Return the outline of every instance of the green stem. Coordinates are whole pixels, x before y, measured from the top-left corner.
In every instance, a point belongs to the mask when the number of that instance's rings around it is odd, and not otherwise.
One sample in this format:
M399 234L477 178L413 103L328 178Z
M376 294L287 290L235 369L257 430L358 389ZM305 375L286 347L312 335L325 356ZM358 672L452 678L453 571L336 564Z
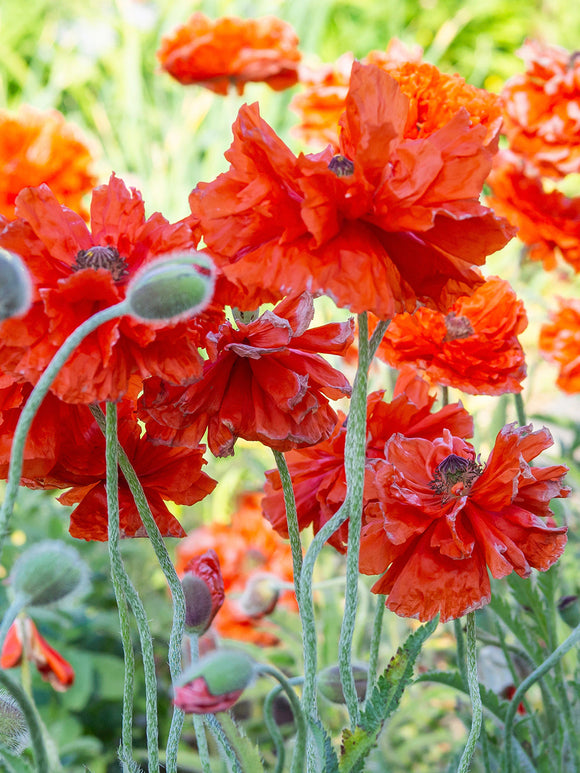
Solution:
M6 612L5 612L0 625L0 651L3 649L4 642L10 628L16 619L18 615L26 605L27 599L25 596L18 594L14 599Z
M121 616L125 607L125 599L129 601L137 622L141 642L146 691L147 745L149 770L158 773L159 769L157 700L156 674L152 639L145 610L139 597L124 568L119 546L120 536L118 496L118 476L117 463L119 446L117 439L117 413L115 404L108 403L105 429L107 474L107 496L109 531L109 553L111 564L111 574L116 596L121 599L119 614ZM127 742L126 733L132 733L132 724L124 716L123 721L123 752L127 751ZM132 710L132 705L128 706L124 708ZM126 620L125 629L130 624ZM126 684L124 694L128 688ZM129 667L126 661L125 668Z
M379 321L369 341L369 365L375 355L378 348L390 323L390 319L385 321Z
M185 600L182 586L152 513L141 483L125 451L119 445L118 450L119 465L131 492L153 548L171 591L173 610L173 621L170 635L168 657L170 673L174 684L182 673L181 647L185 626ZM166 773L177 773L177 755L184 719L184 711L174 707L166 751ZM98 406L92 405L91 410L99 426L103 429L103 414Z
M252 773L249 771L244 771L234 749L231 745L227 735L222 726L214 714L206 714L205 719L206 723L222 750L224 756L230 766L233 773Z
M83 322L65 341L56 353L31 393L22 411L17 424L12 443L9 474L5 492L5 497L0 513L0 559L2 554L3 544L9 532L9 522L18 492L23 465L24 448L29 430L37 411L59 372L73 351L83 340L87 336L102 324L128 313L128 304L124 301L99 312Z
M285 760L285 749L284 740L278 725L273 716L273 705L274 701L281 691L281 687L277 686L268 693L264 702L264 719L266 727L272 739L276 755L276 765L273 773L283 773Z
M379 650L385 607L386 596L382 594L378 594L376 598L376 604L372 635L370 645L368 671L365 698L366 700L370 696L375 685L377 673Z
M469 771L474 751L481 732L483 711L479 685L477 666L475 612L470 612L467 616L467 679L472 707L472 723L467 742L458 767L458 773L465 773Z
M303 773L306 767L305 761L306 757L307 728L305 716L296 693L287 679L279 670L268 665L260 664L256 672L262 674L268 674L276 679L289 700L296 723L297 728L297 732L291 765L290 773Z
M468 683L467 673L465 661L466 656L465 651L465 641L462 628L461 619L458 618L454 620L454 626L457 648L457 659L458 669L465 685L469 684Z
M367 388L369 361L368 320L366 312L358 316L359 345L358 358L358 367L352 392L345 444L345 459L344 463L347 486L347 498L349 502L349 521L346 574L345 607L339 642L339 667L343 692L350 719L351 727L354 731L359 718L359 705L351 663L352 645L357 608L360 542L362 519L366 450Z
M54 767L51 763L50 756L47 749L45 738L46 732L43 726L42 721L34 704L31 699L26 693L20 684L15 680L4 670L0 670L0 682L15 699L23 713L27 723L30 735L36 766L37 773L55 773ZM60 771L60 764L58 768Z
M520 426L526 425L526 414L523 399L521 392L516 392L518 393L514 393L514 400L518 422Z
M203 773L211 773L211 764L209 754L209 750L205 730L204 715L193 714L193 724L196 737L201 767ZM189 637L191 663L197 662L199 656L199 634L190 634Z
M505 773L512 773L513 769L512 748L512 738L514 721L518 705L530 687L534 684L558 662L580 640L580 626L574 629L570 635L547 659L520 684L513 696L508 707L505 720L504 735L505 746L504 755L504 767ZM579 769L576 763L576 752L575 755L575 772Z
M292 554L294 579L297 596L299 592L301 574L303 558L298 519L292 481L284 454L279 451L272 449L280 477L283 491L286 512L288 531Z

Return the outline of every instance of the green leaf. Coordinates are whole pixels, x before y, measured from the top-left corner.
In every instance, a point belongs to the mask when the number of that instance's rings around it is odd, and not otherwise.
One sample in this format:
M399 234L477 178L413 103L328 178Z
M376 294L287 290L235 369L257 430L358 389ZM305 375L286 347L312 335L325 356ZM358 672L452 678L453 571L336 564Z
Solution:
M324 759L324 773L339 773L339 767L337 755L332 745L331 739L326 731L320 721L309 718L308 721L309 728L316 743L319 759Z
M414 663L425 641L434 631L438 623L438 617L422 626L409 636L393 657L384 673L380 676L375 687L367 700L364 710L361 714L359 724L353 732L345 729L342 740L342 754L339 767L340 773L358 773L363 770L362 766L369 753L375 746L380 732L386 720L397 708L404 690L412 679Z
M469 692L468 688L464 683L458 671L430 671L420 675L416 678L415 683L424 682L435 682L449 686L469 696ZM483 706L499 719L500 719L503 723L509 702L499 698L497 694L490 690L480 683L480 693Z

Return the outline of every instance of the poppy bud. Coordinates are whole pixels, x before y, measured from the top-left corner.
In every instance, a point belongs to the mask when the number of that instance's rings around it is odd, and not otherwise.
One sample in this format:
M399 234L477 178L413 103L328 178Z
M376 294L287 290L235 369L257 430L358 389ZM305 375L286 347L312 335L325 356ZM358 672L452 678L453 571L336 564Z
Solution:
M202 253L192 250L180 252L170 253L143 268L128 285L126 297L131 315L144 322L178 321L198 314L208 305L213 295L215 280L215 267L209 258Z
M211 652L193 664L183 673L174 689L174 704L185 712L196 714L215 713L228 710L235 704L254 676L255 664L249 655L241 651L221 649Z
M184 574L181 581L184 590L186 609L185 627L192 633L202 634L208 629L225 600L224 585L218 557L215 550L211 549L195 557L186 565Z
M259 618L269 614L275 609L280 594L277 585L279 579L273 575L265 573L260 573L251 577L246 585L242 594L237 602L238 608L247 616L253 618Z
M9 693L0 688L0 745L13 754L20 755L24 749L30 745L30 739L27 724L23 713L16 701Z
M46 540L35 545L24 551L13 565L9 581L15 595L24 598L27 606L42 606L59 603L74 596L84 595L88 585L88 567L75 549L58 540Z
M28 310L31 300L31 283L28 272L21 258L17 255L0 247L0 322L11 317L24 314Z
M35 664L42 678L50 683L53 688L60 692L66 691L74 683L75 675L73 668L40 634L33 621L29 618L19 618L13 623L8 632L0 656L0 667L6 669L20 665L23 657Z
M574 595L569 595L562 598L558 603L557 607L561 618L570 628L576 628L580 623L580 605L578 596Z
M318 679L318 689L321 695L331 702L344 704L345 703L340 676L340 672L338 664L327 668L320 672ZM361 701L365 698L368 672L368 667L364 664L356 664L352 663L352 668L357 696Z

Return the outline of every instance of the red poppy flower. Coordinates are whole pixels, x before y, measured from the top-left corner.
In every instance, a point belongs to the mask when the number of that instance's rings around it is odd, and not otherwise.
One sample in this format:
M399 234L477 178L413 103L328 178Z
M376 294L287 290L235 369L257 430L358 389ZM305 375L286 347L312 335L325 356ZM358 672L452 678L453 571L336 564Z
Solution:
M232 455L237 437L259 441L275 449L283 450L316 443L331 433L336 417L327 398L336 399L350 394L351 388L345 377L314 352L344 353L352 341L352 322L327 325L307 330L314 313L313 300L307 292L296 298L288 298L271 311L267 311L257 320L248 324L238 323L237 330L229 323L222 324L217 335L209 334L207 348L209 357L200 380L186 387L170 387L155 379L145 382L141 416L151 433L162 442L184 444L197 443L208 428L208 445L215 456Z
M538 175L530 172L531 167L513 153L503 151L498 154L488 181L493 194L486 199L497 213L507 218L518 230L518 237L527 247L527 255L532 260L542 261L544 268L549 270L556 267L558 254L577 271L580 271L580 196L569 198L557 190L547 191Z
M16 197L23 188L48 184L61 203L78 211L86 218L88 214L82 205L82 200L97 181L91 171L92 155L79 130L71 124L56 110L41 111L24 104L16 113L0 109L0 166L2 173L0 180L0 214L13 219Z
M549 508L550 498L567 496L571 490L561 484L567 469L563 466L531 467L528 463L553 442L546 428L537 431L512 424L501 429L486 466L480 464L472 445L444 430L442 438L431 440L394 435L385 447L385 461L379 460L375 465L376 502L365 510L361 541L360 566L364 574L384 574L371 589L376 593L388 594L387 607L402 616L428 620L440 613L442 622L463 615L488 603L491 595L488 569L494 577L501 578L514 571L525 578L535 568L545 572L560 556L566 543L566 527L556 527Z
M580 393L580 299L559 299L559 310L550 313L550 321L542 326L540 334L539 346L542 354L548 361L556 363L560 368L557 381L557 385L567 393Z
M399 312L414 309L418 301L445 310L459 296L471 293L484 280L474 266L483 264L487 255L505 245L514 229L479 203L482 185L489 172L496 142L489 142L484 122L474 126L469 112L461 106L450 120L427 136L412 139L405 137L412 104L395 79L375 66L354 64L342 125L340 154L333 157L330 149L318 155L295 157L259 115L256 106L242 107L234 129L234 142L227 155L231 169L210 184L200 184L189 197L194 216L200 220L205 242L229 280L237 283L255 301L303 291L330 295L338 305L356 312L371 311L383 320Z
M181 580L185 596L186 616L185 622L187 629L199 634L204 633L210 626L215 616L222 606L225 600L224 585L219 559L215 550L211 549L191 559L187 564Z
M523 304L517 297L507 281L492 276L471 296L458 299L447 315L427 308L419 308L412 314L397 315L389 327L376 354L397 369L406 364L413 365L434 384L448 385L471 394L499 395L505 392L521 392L521 382L526 376L525 355L517 337L527 327L527 318Z
M399 84L402 91L410 100L409 111L404 131L405 138L425 137L447 124L462 107L469 112L471 125L484 124L487 129L486 141L491 142L496 139L501 123L501 103L496 95L470 85L461 76L442 73L433 65L421 62L422 50L407 50L399 41L393 40L385 51L371 51L360 63L376 65L390 74ZM294 133L308 142L330 143L339 148L339 119L345 107L350 75L354 57L348 54L343 56L333 65L325 66L301 78L301 82L306 85L306 90L292 99L291 108L300 116L300 124L294 129Z
M59 417L70 419L70 423L62 425L58 436L57 459L49 473L25 483L38 488L71 488L59 497L61 504L77 506L71 514L70 534L76 538L104 541L108 539L108 520L106 494L105 440L88 407L78 406L77 413L61 413ZM153 515L163 536L181 537L186 533L168 509L164 500L190 505L199 501L213 490L217 482L202 472L204 446L194 448L162 447L154 445L146 434L141 437L141 430L129 405L123 402L119 407L118 435L120 444L124 449L140 480ZM120 475L119 487L120 529L122 537L147 536L131 493L124 479Z
M49 682L54 689L61 692L71 687L76 676L72 667L57 651L53 649L39 633L33 621L29 617L15 619L7 634L0 657L0 667L8 669L20 665L24 657L35 665L44 680Z
M157 55L163 68L182 84L198 84L219 94L227 94L230 86L234 85L239 95L243 93L245 84L251 81L266 82L273 90L283 90L292 86L298 81L297 65L301 57L298 47L298 38L289 24L274 17L264 17L256 19L242 19L234 17L224 17L213 21L200 12L193 14L186 24L179 27L170 35L163 38Z
M390 402L383 401L384 391L372 392L367 399L367 460L383 458L385 444L393 434L399 432L408 437L424 437L432 439L439 436L445 427L461 437L470 437L473 433L473 420L459 403L446 406L438 411L430 413L436 398L429 395L428 383L407 373L397 383L394 399ZM345 415L340 412L334 431L328 440L311 447L289 452L286 457L293 484L300 530L312 524L315 535L338 509L346 497L346 480L344 468L344 447L346 435ZM281 535L288 537L286 514L280 478L277 469L266 472L265 496L262 502L264 515ZM329 538L329 543L342 553L347 549L348 521ZM367 464L365 491L366 497L373 478L372 467Z
M194 530L176 546L176 569L180 577L192 559L208 550L215 550L219 559L226 597L223 605L212 625L223 637L248 641L263 646L277 643L276 627L264 617L250 614L240 606L239 601L248 584L257 576L272 575L285 583L292 583L293 577L291 548L287 542L283 541L262 517L261 506L262 495L257 493L245 493L241 498L239 508L228 523L220 523L216 521ZM294 592L282 591L277 603L289 611L295 612L297 608Z
M0 246L21 255L30 272L34 286L33 304L25 316L7 320L0 325L0 369L15 380L35 384L58 348L72 331L93 314L124 299L127 283L137 270L162 254L195 247L197 239L188 220L171 225L157 212L146 220L143 200L137 191L129 189L113 175L107 185L99 186L92 194L90 231L79 215L61 206L47 186L22 191L17 199L16 212L18 218L0 230ZM173 324L143 324L129 317L107 323L85 339L65 364L51 388L56 395L68 402L85 403L117 399L127 391L133 374L145 377L154 374L176 383L184 383L199 375L202 361L197 346L204 346L207 328L216 329L223 318L223 309L214 306L199 317Z
M577 52L571 53L560 47L547 45L534 40L528 40L518 52L525 64L525 72L508 80L501 94L505 103L503 132L507 135L512 150L526 158L541 174L555 178L561 178L568 174L580 172L580 59Z
M214 714L220 712L228 711L238 700L241 696L244 690L237 690L214 696L210 691L204 678L201 676L183 686L175 688L173 704L179 708L187 714L205 714L209 713Z

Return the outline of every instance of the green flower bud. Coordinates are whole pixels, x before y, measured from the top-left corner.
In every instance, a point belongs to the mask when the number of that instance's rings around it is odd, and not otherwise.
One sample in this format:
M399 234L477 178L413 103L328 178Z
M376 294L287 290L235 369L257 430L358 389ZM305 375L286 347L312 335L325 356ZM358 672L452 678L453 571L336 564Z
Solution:
M320 672L318 678L318 689L321 695L331 702L344 704L345 703L340 676L340 672L338 664L327 668ZM352 663L352 671L355 681L355 686L358 698L362 701L365 697L366 691L368 668L365 664L356 664Z
M127 288L126 299L129 305L131 315L144 322L180 321L200 313L209 303L213 295L215 280L215 266L205 254L192 250L191 251L170 253L148 265L138 272Z
M558 611L563 621L571 628L576 628L580 623L580 601L578 596L574 595L569 595L562 598L558 603Z
M255 671L255 662L248 654L240 650L230 649L218 649L211 652L201 658L184 671L176 684L177 687L188 684L201 677L205 683L209 692L214 697L244 690L252 681Z
M0 746L4 748L11 753L16 755L20 755L24 749L31 744L27 724L23 713L16 701L6 690L0 688Z
M24 598L27 606L42 606L59 603L84 594L88 587L89 568L74 548L60 541L47 540L36 544L23 552L14 564L10 576L9 581L15 595Z
M22 260L19 256L0 247L0 322L11 317L24 314L30 307L32 288L28 272Z

